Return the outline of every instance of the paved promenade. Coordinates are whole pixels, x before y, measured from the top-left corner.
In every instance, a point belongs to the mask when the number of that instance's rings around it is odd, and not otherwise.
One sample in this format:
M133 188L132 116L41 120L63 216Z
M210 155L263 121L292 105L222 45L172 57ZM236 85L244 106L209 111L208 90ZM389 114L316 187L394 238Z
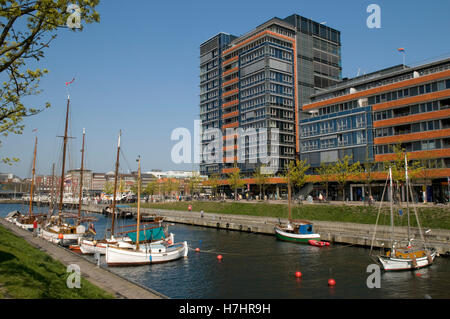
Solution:
M97 267L94 263L89 260L62 247L58 246L38 237L33 237L31 232L21 229L3 219L0 219L0 224L11 231L15 234L24 239L33 246L39 249L65 265L76 264L80 267L82 277L111 294L119 299L167 299L167 297L155 291L145 288L115 274L106 269Z

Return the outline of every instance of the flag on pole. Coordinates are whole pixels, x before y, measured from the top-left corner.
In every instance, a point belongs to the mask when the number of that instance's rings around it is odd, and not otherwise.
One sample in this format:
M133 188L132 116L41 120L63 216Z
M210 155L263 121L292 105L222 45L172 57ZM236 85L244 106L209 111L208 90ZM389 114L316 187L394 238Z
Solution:
M75 78L73 78L72 81L68 82L65 82L66 87L67 86L71 84L75 81Z
M405 49L403 48L398 48L398 52L402 53L406 53Z

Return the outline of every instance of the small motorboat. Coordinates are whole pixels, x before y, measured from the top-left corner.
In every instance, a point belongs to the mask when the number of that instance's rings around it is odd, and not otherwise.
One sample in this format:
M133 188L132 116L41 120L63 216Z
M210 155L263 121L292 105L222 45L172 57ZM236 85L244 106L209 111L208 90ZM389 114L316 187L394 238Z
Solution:
M308 243L313 246L319 247L323 247L331 245L327 242L314 240L309 240Z

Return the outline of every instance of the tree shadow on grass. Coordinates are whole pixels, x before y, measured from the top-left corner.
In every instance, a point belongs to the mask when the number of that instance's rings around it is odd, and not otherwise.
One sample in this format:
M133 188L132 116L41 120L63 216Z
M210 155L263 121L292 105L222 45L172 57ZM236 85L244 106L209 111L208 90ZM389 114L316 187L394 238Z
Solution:
M16 256L10 253L3 251L0 250L0 263L6 262L12 260L16 258Z

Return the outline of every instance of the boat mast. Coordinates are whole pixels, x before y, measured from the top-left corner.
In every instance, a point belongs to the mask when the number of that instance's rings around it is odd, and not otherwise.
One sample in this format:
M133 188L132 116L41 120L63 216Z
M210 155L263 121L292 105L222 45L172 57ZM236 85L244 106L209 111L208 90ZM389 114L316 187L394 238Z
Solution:
M29 212L29 216L30 218L33 214L32 212L33 198L34 185L35 175L35 167L36 159L37 141L37 136L35 139L34 155L33 162L32 176L30 194Z
M405 171L406 189L406 198L407 216L408 227L407 231L408 241L408 245L409 247L410 239L410 219L409 200L409 181L408 168L407 155L405 152Z
M289 219L288 219L290 222L291 218L291 192L290 175L290 170L288 167L288 175L287 173L288 181L288 203Z
M64 176L65 168L66 151L68 136L67 137L68 125L69 108L70 102L70 95L68 95L67 102L66 118L65 123L65 129L63 147L62 169L61 175L60 188L60 193L59 214L59 223L61 223L63 204L64 183L65 174Z
M120 149L120 145L121 131L119 131L118 143L117 152L116 164L115 171L114 193L113 196L112 215L112 221L111 232L111 236L115 235L114 234L115 213L116 203L117 183L118 179L119 161Z
M81 220L81 208L82 204L83 188L83 180L84 162L84 158L85 138L85 130L83 127L83 132L82 149L81 151L82 155L81 162L80 181L79 185L80 183L79 197L78 216L78 225L80 224Z
M51 194L50 201L49 206L50 204L49 211L52 212L53 212L53 208L54 192L54 177L55 165L53 162L52 167L52 173L51 190Z
M393 188L392 173L392 169L393 168L389 167L390 189L390 204L391 230L391 250L393 247L393 242L394 226L393 207Z
M138 158L138 178L137 182L138 186L137 202L137 225L136 250L139 250L140 232L140 205L141 177L141 170L140 155Z

